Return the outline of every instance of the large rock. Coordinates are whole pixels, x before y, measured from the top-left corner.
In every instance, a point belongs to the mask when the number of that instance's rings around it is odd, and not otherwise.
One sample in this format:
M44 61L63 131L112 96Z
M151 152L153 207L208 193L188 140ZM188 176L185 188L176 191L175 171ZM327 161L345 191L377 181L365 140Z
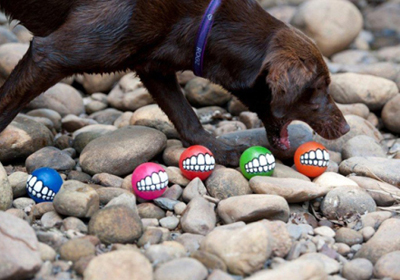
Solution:
M186 96L189 102L194 106L202 107L207 106L215 105L217 106L226 104L231 98L231 94L224 89L220 86L212 83L208 80L203 78L197 77L188 82L185 87Z
M131 125L136 125L145 126L149 127L154 128L162 132L169 138L178 138L179 136L174 126L167 116L160 108L157 104L152 104L140 108L135 111L132 116L130 122Z
M277 178L265 176L256 176L250 179L250 186L253 191L258 194L266 194L282 196L284 198L290 203L294 203L308 201L312 199L320 197L325 195L329 190L328 188L321 186L317 184L300 179L286 178Z
M391 131L396 133L400 133L400 118L398 118L398 112L400 112L400 94L397 94L395 97L388 101L384 107L383 106L382 116L382 120L386 128L387 128Z
M73 134L74 139L73 144L73 148L80 154L86 146L87 144L93 140L118 129L115 126L111 125L95 124L97 125L93 125L87 126L75 131Z
M0 210L4 211L11 207L13 200L13 192L12 187L8 179L7 174L3 166L0 161Z
M365 16L366 24L369 29L376 31L387 29L393 30L399 32L400 32L400 3L393 1L388 1L388 3L384 3L377 7L368 11Z
M84 113L84 109L83 98L77 90L71 86L67 85L63 83L59 83L49 89L45 92L37 97L28 104L27 108L35 109L44 108L51 109L59 113L63 117L69 114L78 115Z
M10 214L0 211L0 279L26 279L34 276L34 275L40 268L42 264L39 249L39 244L35 233L28 223Z
M387 277L395 280L400 279L400 266L398 265L400 261L400 251L394 251L383 256L378 260L375 266L375 273L374 271L375 276L379 278L380 279Z
M84 280L107 280L111 279L126 280L153 280L153 271L150 262L139 252L132 250L117 250L119 251L114 251L103 254L93 259L84 272Z
M216 224L216 215L214 211L215 205L209 202L201 197L196 197L191 200L182 216L181 221L181 225L184 232L206 235L208 233L213 230Z
M227 168L222 168L214 171L211 175L206 181L206 187L211 196L220 199L224 199L233 196L243 195L250 194L251 190L248 182L239 171L233 169Z
M370 260L374 264L383 256L388 253L400 250L400 234L399 236L400 228L400 219L389 219L383 222L375 234L368 242L364 244L358 252L355 257L358 258L365 258Z
M355 214L361 214L373 212L376 210L376 203L369 194L362 189L358 187L352 186L341 186L329 191L322 202L321 209L325 217L329 219L341 219L350 217Z
M223 200L219 203L217 212L220 218L226 223L232 223L240 221L243 221L247 223L264 219L287 221L289 217L289 206L284 198L274 195L265 195L255 194L253 195L245 195L227 198Z
M296 260L291 262L288 262L273 269L272 270L268 269L262 270L247 278L244 280L266 280L264 279L273 280L291 279L296 280L328 280L328 275L325 271L324 264L322 261L316 260Z
M49 167L54 169L58 171L67 171L72 170L75 166L75 162L70 155L54 147L45 147L37 151L28 157L25 162L28 173L32 173L35 170L42 167Z
M267 227L261 223L254 223L246 225L242 222L220 227L218 227L208 234L201 244L201 250L208 252L217 256L223 260L231 273L241 275L248 275L262 268L265 262L270 256L272 252L272 235Z
M384 181L390 184L395 186L400 187L400 159L391 159L371 157L353 157L342 162L339 167L341 174L347 175L353 173L357 175L369 177L374 178L379 178Z
M14 120L4 131L0 133L0 161L5 162L20 158L25 158L31 154L42 148L53 144L53 136L50 130L42 124L23 116L17 116Z
M342 152L342 158L347 159L353 157L361 156L368 157L381 157L386 158L386 152L378 142L374 139L368 136L364 135L359 135L351 139L344 144Z
M391 99L398 94L399 91L396 84L393 81L379 77L354 73L343 73L332 75L332 82L330 86L330 92L335 101L343 104L364 103L371 110L379 110Z
M308 1L301 5L291 20L291 24L300 29L307 35L314 39L320 50L325 56L329 56L344 49L349 46L352 41L356 38L362 29L363 25L363 19L359 10L351 2L342 0L311 0L313 1Z
M337 152L341 153L345 143L352 138L359 135L365 135L370 137L374 139L378 143L382 141L383 137L379 131L368 121L358 116L354 115L348 115L344 117L348 123L350 127L350 131L343 136L335 140L327 140L316 134L313 140L320 143L325 146L328 150Z
M138 126L128 126L107 134L90 142L84 149L80 157L80 163L84 171L90 174L103 173L103 172L113 174L118 176L122 176L132 172L136 167L142 163L147 162L162 151L166 145L166 136L162 133L154 129Z
M89 233L98 236L101 241L106 244L119 243L132 243L136 240L139 239L142 234L143 230L142 222L137 212L126 206L118 205L107 207L96 212L89 222Z

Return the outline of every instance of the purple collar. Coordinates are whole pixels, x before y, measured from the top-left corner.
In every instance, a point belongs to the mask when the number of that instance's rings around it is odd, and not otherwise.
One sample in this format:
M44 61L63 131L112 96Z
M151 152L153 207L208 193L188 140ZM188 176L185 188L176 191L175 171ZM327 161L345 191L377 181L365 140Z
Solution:
M221 4L221 0L211 0L211 1L204 15L197 35L195 51L195 57L193 66L194 70L194 75L202 77L203 64L205 48L207 43L207 39L212 27L214 20L214 15L216 11Z

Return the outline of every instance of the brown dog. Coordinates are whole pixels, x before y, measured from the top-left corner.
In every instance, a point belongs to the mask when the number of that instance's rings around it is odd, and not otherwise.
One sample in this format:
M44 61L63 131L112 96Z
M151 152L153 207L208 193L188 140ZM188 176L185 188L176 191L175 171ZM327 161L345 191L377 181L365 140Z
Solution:
M210 148L220 164L237 164L239 157L239 149L217 140L204 130L197 117L184 97L177 82L175 72L192 68L195 55L195 43L201 20L211 0L7 0L0 0L0 7L13 18L20 20L34 35L28 51L0 90L0 132L4 129L27 103L65 77L77 73L104 73L130 69L135 70L153 97L174 124L185 144L201 144ZM205 50L203 76L224 87L235 95L261 118L266 128L268 139L272 146L279 149L287 149L289 145L287 130L288 124L295 119L307 122L317 133L326 138L333 139L344 134L350 129L328 92L329 72L317 47L306 36L269 15L253 0L223 0L214 17L214 22Z

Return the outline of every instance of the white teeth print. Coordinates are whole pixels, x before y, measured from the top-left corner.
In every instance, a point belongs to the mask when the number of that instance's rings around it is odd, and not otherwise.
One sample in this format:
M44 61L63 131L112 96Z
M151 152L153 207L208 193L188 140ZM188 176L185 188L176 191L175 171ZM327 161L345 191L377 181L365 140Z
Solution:
M155 172L149 176L137 182L137 189L140 191L154 191L164 189L168 184L168 177L167 173L163 171L159 171L158 173Z
M28 192L32 195L45 201L51 201L55 195L55 193L50 190L47 186L44 186L42 181L37 178L36 176L30 175L29 175L27 179L27 183L26 187Z
M266 155L261 155L257 158L254 159L246 164L245 165L245 169L248 174L257 173L267 172L271 170L275 167L275 159L273 155L271 154L264 154Z
M320 167L326 167L329 163L329 153L325 150L318 149L314 151L310 151L300 156L300 163L304 165L308 165Z
M215 161L214 157L209 154L198 154L186 159L182 161L183 169L192 171L205 172L209 171L214 169Z

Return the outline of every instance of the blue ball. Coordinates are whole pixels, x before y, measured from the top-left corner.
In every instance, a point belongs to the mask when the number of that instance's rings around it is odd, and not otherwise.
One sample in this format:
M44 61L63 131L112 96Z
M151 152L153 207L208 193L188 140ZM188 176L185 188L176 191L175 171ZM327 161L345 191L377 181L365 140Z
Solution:
M36 170L28 177L26 187L28 195L37 203L46 202L52 202L55 196L61 188L63 181L60 175L53 169L45 167Z

